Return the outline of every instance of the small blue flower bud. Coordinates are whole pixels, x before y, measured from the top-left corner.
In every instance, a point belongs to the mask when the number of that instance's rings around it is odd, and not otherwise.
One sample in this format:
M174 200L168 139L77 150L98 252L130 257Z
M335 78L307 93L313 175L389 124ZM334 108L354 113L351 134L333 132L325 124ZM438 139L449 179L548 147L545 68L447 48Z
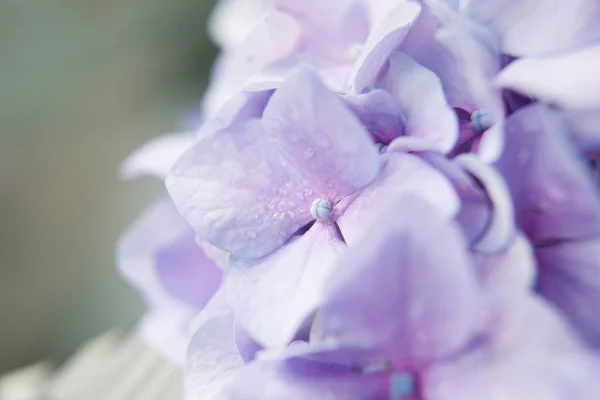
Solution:
M409 395L413 393L415 389L415 381L413 376L406 373L399 372L393 374L390 378L390 391L391 399L396 400L400 400L405 396Z
M481 133L490 128L492 124L492 122L488 114L484 110L480 109L475 111L471 115L471 124L473 131L477 133Z
M316 198L313 202L310 209L311 214L315 219L320 220L325 220L330 217L331 209L331 203L328 201L320 198Z

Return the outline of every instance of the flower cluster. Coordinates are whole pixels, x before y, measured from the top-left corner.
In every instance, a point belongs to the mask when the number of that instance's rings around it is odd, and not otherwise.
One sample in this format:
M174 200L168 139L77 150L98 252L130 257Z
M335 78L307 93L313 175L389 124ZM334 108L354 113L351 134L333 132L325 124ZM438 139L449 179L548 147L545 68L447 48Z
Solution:
M600 147L600 1L584 0L221 0L211 19L210 32L222 49L202 106L201 123L193 129L154 140L134 153L122 169L127 178L148 172L166 180L168 195L154 204L124 236L117 251L120 269L146 296L151 309L140 323L140 334L185 368L186 399L372 399L409 400L528 399L594 400L600 397L600 200L596 164Z

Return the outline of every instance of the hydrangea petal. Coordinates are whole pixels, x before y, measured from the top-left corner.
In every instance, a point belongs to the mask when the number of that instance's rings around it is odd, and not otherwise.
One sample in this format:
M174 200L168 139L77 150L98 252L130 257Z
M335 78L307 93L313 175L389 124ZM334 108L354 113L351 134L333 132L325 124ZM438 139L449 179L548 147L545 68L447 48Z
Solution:
M359 0L330 0L326 2L318 0L274 0L275 8L292 16L302 25L304 50L315 55L326 57L342 62L350 60L352 55L351 48L354 44L363 44L368 32L368 23L364 7Z
M493 28L501 38L502 49L505 53L517 56L538 55L546 53L558 53L589 44L600 39L600 3L594 0L572 0L567 2L560 0L547 0L543 1L533 0L470 0L467 4L466 13L480 22Z
M477 291L475 279L460 232L436 211L418 198L407 196L383 207L372 225L366 228L360 245L350 247L346 257L339 261L342 266L325 288L324 300L318 311L322 340L336 340L342 345L370 347L388 357L396 368L417 368L457 350L471 335L477 312Z
M570 111L563 110L563 113L568 121L570 131L574 140L580 148L588 150L600 150L600 108L597 109L581 111L568 110Z
M177 211L171 200L165 196L147 209L133 226L123 234L118 246L117 255L117 262L122 273L142 293L151 310L141 320L139 326L140 334L144 339L172 360L181 364L184 357L186 344L188 338L187 331L190 322L195 314L203 308L217 290L221 280L221 271L196 243L194 233Z
M232 314L216 315L206 320L197 330L190 341L185 369L184 391L186 399L193 400L197 399L218 400L223 399L225 389L231 380L236 370L244 366L244 362L236 347L233 328L234 318Z
M518 111L508 119L506 132L507 146L502 158L496 164L498 169L507 180L516 209L517 224L531 239L533 244L537 246L563 240L581 239L600 234L600 200L588 173L583 169L582 161L577 159L577 153L566 137L565 126L559 116L542 105L532 105Z
M283 346L290 343L320 299L322 285L334 270L335 262L345 246L338 236L336 230L329 224L318 222L303 235L292 240L278 251L266 258L255 262L246 262L236 259L226 281L228 298L241 326L260 343L269 346Z
M399 49L414 58L417 62L435 73L439 78L444 88L448 103L453 107L458 107L470 113L481 108L490 108L488 97L492 88L490 82L500 68L499 52L490 32L472 23L456 12L455 6L444 2L421 1L423 8L419 17L411 27L409 32ZM497 102L501 101L499 94Z
M355 95L351 95L343 97L344 100L371 134L376 143L388 144L404 132L405 119L399 104L387 91L379 89L375 89L366 93Z
M418 17L421 7L417 2L401 1L371 32L365 43L360 55L354 64L349 81L351 89L351 94L357 94L362 92L366 88L374 85L378 76L386 64L391 53L400 45L407 34L410 24Z
M171 308L163 307L161 308L153 308L147 311L139 320L136 327L138 337L148 344L160 354L175 365L182 366L185 364L185 356L190 337L189 332L189 328L193 315L189 310L181 308Z
M325 86L311 70L300 69L276 91L263 114L263 125L275 149L291 164L297 168L315 189L314 198L331 199L349 194L362 187L374 179L379 169L379 156L373 145L371 137L353 113L344 105L342 100Z
M375 181L361 191L339 203L337 209L340 216L337 221L346 243L358 245L363 237L365 220L370 220L378 214L382 204L403 194L418 196L438 212L447 217L453 217L459 209L459 200L453 188L444 176L414 155L389 152L382 157L382 169ZM395 210L391 212L401 212Z
M539 262L543 269L538 281L538 291L562 310L565 316L591 346L600 349L600 320L598 316L600 312L600 236L589 240L574 242L566 242L544 247L538 248L536 254Z
M257 342L254 339L238 322L237 320L234 320L234 334L235 344L238 351L243 360L246 364L250 362L255 358L257 353L264 348Z
M243 125L229 128L201 141L179 160L166 182L168 191L179 209L202 239L236 256L256 258L266 255L281 246L298 229L311 220L309 211L313 187L282 159L269 143L260 121L251 120Z
M266 0L219 0L211 13L207 24L208 32L214 42L222 48L226 50L234 49L242 43L264 14L270 1Z
M597 395L597 376L600 365L597 358L581 349L567 327L547 305L524 296L516 296L516 300L511 301L519 308L506 312L513 315L501 319L502 325L496 328L494 333L482 341L465 355L434 366L425 373L422 382L425 398L435 400L478 400L484 398L502 399L563 400L572 399L593 400Z
M221 280L221 271L211 259L196 244L194 233L175 208L170 198L164 197L153 204L128 231L123 234L117 252L117 261L123 274L143 292L152 307L176 307L189 308L192 312L201 310L218 288Z
M478 158L471 154L464 154L455 158L456 162L464 168L481 182L487 193L491 204L492 214L485 232L473 246L477 251L490 253L499 251L505 248L508 242L512 239L515 232L514 211L509 190L500 174L492 167L481 162Z
M247 92L242 92L227 100L213 117L201 126L196 132L196 136L199 140L211 136L220 130L228 128L236 124L242 124L249 119L257 118L261 118L265 108L273 92L270 90Z
M455 113L446 102L445 97L440 81L433 72L421 66L413 59L404 53L394 52L390 58L390 66L380 85L390 91L399 102L401 108L406 118L405 135L413 136L430 140L437 145L439 151L445 153L450 151L454 146L458 137L458 120Z
M262 361L238 372L235 376L235 382L229 385L228 398L232 400L271 400L342 399L347 400L386 399L390 398L389 389L389 373L384 372L369 374L363 374L359 371L351 367L298 358L294 359L273 361Z
M461 227L468 241L471 248L485 233L488 226L491 215L489 200L484 189L475 178L457 163L438 153L431 152L421 153L422 159L426 161L447 178L456 192L460 202L460 208L455 218L457 222Z
M301 28L295 20L289 15L282 13L271 7L266 12L255 27L249 33L242 44L231 51L225 52L220 58L213 72L212 83L205 97L204 104L207 120L214 116L224 103L236 95L243 89L246 82L263 68L271 63L296 51L300 45L301 37Z
M493 291L496 290L514 290L518 292L523 292L533 289L537 280L537 265L532 247L524 235L518 234L513 239L509 245L504 251L488 254L477 252L472 253L473 264L476 266L482 284L485 290Z
M600 78L597 73L600 69L600 44L566 53L543 57L528 57L516 60L500 72L496 79L496 84L504 88L508 88L534 97L545 102L552 103L567 109L600 109Z
M244 85L244 90L249 91L266 90L279 88L283 82L292 76L296 68L301 67L305 67L314 68L323 82L332 90L342 92L346 90L346 83L350 73L351 65L346 63L341 63L335 62L327 58L316 56L312 54L303 52L299 53L294 53L286 57L281 58L269 64L251 77Z
M120 174L123 179L132 179L142 175L148 175L163 179L167 176L170 170L180 156L186 151L195 143L195 139L193 135L189 133L173 133L156 138L145 144L132 153L125 161L121 167Z

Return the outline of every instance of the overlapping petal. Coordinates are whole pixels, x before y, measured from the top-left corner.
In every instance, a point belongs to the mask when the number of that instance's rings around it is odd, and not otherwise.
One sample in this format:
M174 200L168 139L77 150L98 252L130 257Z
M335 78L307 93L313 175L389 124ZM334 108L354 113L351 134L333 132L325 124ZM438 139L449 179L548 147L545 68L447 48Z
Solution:
M447 217L453 217L457 213L460 206L456 192L445 177L416 156L408 154L389 152L382 157L382 165L380 174L370 185L355 194L341 201L337 207L337 211L340 215L337 221L346 243L359 245L363 237L364 223L377 216L382 210L384 205L389 205L390 200L397 198L402 195L410 195L418 197L438 212ZM396 213L402 213L401 203L388 210L392 217Z
M396 52L391 55L389 69L379 85L385 88L397 99L406 119L405 135L429 140L434 144L438 151L445 153L449 152L455 145L458 137L458 121L455 113L446 101L440 81L433 72L420 65L416 61L406 54L401 52Z
M590 44L600 39L600 25L597 21L600 17L600 4L594 0L574 0L570 1L552 0L541 1L535 0L470 0L466 2L465 12L472 17L493 28L500 35L503 52L517 56L541 55L547 53L558 53Z
M486 398L501 399L526 398L536 400L559 400L575 399L590 400L598 396L596 378L600 365L597 359L584 351L565 324L548 305L537 299L522 295L503 299L504 306L491 331L469 352L463 356L435 366L426 372L423 378L424 398L435 400L465 400Z
M140 290L150 307L149 313L140 324L143 337L172 359L181 363L188 336L187 331L192 317L201 310L217 290L221 280L221 269L196 245L194 233L178 213L170 199L165 197L153 204L123 236L119 244L117 259L120 270L130 282Z
M497 166L509 185L516 209L517 223L532 240L535 245L547 244L561 240L572 240L581 239L600 234L600 201L595 188L590 179L590 174L584 169L582 160L577 157L577 152L569 141L564 123L558 114L541 105L533 105L520 110L508 119L506 132L507 144L503 157L498 161Z
M311 220L310 205L315 198L334 200L349 194L370 182L379 170L379 158L368 133L338 97L332 93L309 71L299 70L297 74L288 80L271 98L263 114L263 120L251 120L241 125L232 126L200 142L180 159L167 181L167 187L179 209L203 239L239 257L258 258L272 252L288 240L292 234Z
M331 224L316 223L307 233L295 239L275 253L262 260L254 262L234 261L234 266L228 276L226 282L229 301L236 314L239 323L255 338L261 343L270 346L284 346L293 340L296 334L321 298L323 285L335 270L338 257L346 247Z
M227 398L234 400L269 400L342 399L352 400L375 399L384 399L389 398L389 373L379 373L364 375L352 367L303 359L285 359L272 361L263 361L238 372L235 376L235 384L230 385Z
M498 168L506 178L516 207L517 222L536 247L536 254L539 264L539 291L563 310L564 314L591 344L598 345L600 327L593 311L600 288L600 262L596 256L600 226L600 202L595 184L591 180L591 174L584 169L583 161L567 139L563 123L558 116L540 104L522 109L509 118L507 128L507 151L498 163Z
M415 368L456 351L471 335L477 313L477 290L474 273L466 252L466 245L459 231L423 201L410 196L397 201L397 213L381 212L373 225L365 231L362 242L352 248L341 262L343 266L325 288L325 298L319 312L320 340L335 340L342 344L371 348L387 356L397 368Z

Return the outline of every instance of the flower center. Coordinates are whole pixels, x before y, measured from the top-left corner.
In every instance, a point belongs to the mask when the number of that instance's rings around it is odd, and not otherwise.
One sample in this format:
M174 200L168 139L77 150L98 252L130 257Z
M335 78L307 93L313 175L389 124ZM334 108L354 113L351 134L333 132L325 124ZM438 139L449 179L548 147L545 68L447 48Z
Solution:
M331 203L327 200L322 199L318 198L313 201L310 210L311 215L317 220L324 220L329 219L331 212Z
M401 372L398 372L393 374L390 378L390 396L391 400L399 400L406 396L413 394L415 387L415 380L413 376L409 374Z
M484 110L480 109L475 111L471 114L471 124L473 131L477 133L481 133L490 128L492 124L489 116Z

